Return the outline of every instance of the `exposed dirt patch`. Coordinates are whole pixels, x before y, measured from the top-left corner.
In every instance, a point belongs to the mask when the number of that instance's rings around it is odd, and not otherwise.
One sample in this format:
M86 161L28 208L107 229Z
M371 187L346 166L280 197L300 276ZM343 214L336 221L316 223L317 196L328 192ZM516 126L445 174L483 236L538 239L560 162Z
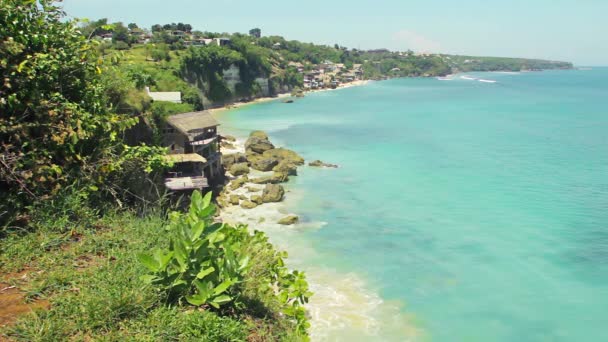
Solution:
M16 287L6 283L0 283L0 326L5 326L14 323L18 318L21 315L31 312L36 309L47 309L51 306L48 301L40 299L32 302L27 303L25 300L25 294Z

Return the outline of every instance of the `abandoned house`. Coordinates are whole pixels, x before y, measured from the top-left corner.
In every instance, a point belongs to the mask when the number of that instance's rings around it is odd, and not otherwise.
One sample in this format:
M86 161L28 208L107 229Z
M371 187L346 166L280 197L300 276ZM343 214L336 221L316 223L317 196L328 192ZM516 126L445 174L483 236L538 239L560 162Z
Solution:
M189 190L206 188L220 180L223 175L217 130L218 123L207 110L174 115L167 118L163 133L163 145L169 149L167 158L173 162L174 166L165 181L165 185L171 190Z

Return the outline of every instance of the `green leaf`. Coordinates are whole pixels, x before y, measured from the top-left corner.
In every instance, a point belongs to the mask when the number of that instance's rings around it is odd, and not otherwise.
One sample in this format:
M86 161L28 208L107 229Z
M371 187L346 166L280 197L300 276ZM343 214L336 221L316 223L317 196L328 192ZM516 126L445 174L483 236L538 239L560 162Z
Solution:
M140 277L140 281L141 279L144 283L151 284L157 280L158 278L156 276L152 275L144 275Z
M152 256L145 254L139 254L138 257L139 261L152 272L158 272L159 270L159 264Z
M191 240L194 241L200 238L201 235L206 227L206 225L204 221L198 221L194 226L192 230Z
M205 296L200 294L195 294L197 295L187 296L186 295L186 300L191 304L196 306L200 306L206 303L208 298L208 297Z
M211 301L208 303L217 309L219 309L221 305L229 302L233 299L232 298L226 295L223 295L216 297Z
M206 208L210 205L212 197L212 192L208 192L204 197L202 203L202 208Z
M226 280L223 282L214 289L213 294L215 296L219 295L227 290L233 283L231 280Z
M214 272L215 270L214 266L209 268L205 269L199 272L196 277L198 279L202 279L206 276Z

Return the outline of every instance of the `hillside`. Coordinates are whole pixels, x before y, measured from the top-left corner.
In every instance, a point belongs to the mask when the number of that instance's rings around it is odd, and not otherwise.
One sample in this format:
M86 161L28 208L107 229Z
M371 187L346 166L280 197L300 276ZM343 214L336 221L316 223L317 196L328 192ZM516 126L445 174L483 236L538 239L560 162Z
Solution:
M441 54L417 54L411 51L395 52L384 49L374 50L357 50L337 45L331 46L288 40L280 36L263 36L260 29L252 29L249 34L206 32L194 30L191 25L181 23L175 24L155 25L149 30L140 28L134 23L129 24L127 29L122 23L107 24L107 20L102 19L81 27L83 34L101 42L100 49L104 55L118 50L123 52L125 58L122 63L132 69L145 71L149 76L146 86L158 91L180 91L185 94L187 103L200 108L199 101L207 107L263 96L272 96L297 89L308 90L323 88L335 88L341 84L364 79L378 80L397 77L423 77L444 76L451 73L474 71L510 71L572 68L572 63L516 58L460 56ZM196 99L195 93L199 94L200 100Z

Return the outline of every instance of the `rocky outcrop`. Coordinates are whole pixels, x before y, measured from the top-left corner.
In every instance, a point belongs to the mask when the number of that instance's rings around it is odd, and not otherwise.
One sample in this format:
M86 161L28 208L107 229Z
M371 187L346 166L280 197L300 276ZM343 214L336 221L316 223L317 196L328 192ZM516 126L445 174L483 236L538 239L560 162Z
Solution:
M230 135L222 135L222 137L221 137L223 141L234 142L236 141L236 138L234 136Z
M274 170L272 169L279 164L278 160L267 158L262 157L264 156L256 155L251 155L248 159L249 163L253 169L260 171L265 171L263 172Z
M231 174L235 176L239 176L247 174L250 172L249 167L247 163L238 163L232 165L229 170Z
M285 193L284 189L281 185L273 184L267 184L264 189L262 195L262 200L264 203L279 202L283 199Z
M234 154L230 154L222 155L222 163L225 168L228 169L234 164L239 163L247 162L247 159L244 153L234 153Z
M309 162L308 165L314 167L323 167L334 168L338 168L338 165L333 164L325 163L320 160L314 160L316 161Z
M254 130L256 131L252 131L249 136L252 137L260 138L261 139L267 140L269 139L267 133L263 132L265 131L258 130Z
M239 205L240 199L238 195L232 194L231 196L230 194L229 200L230 204L235 205Z
M251 183L258 184L275 184L287 182L289 178L288 179L288 174L283 172L274 172L273 175L268 176L264 176L251 179L250 180Z
M235 190L243 186L243 185L249 181L248 177L246 175L244 176L239 178L232 181L229 186L230 190Z
M262 196L258 195L252 195L251 197L251 201L259 205L264 204Z
M277 160L279 162L287 162L294 165L298 166L304 164L304 159L300 155L293 151L288 149L282 148L275 148L267 150L262 153L262 157L269 159Z
M297 165L288 160L284 160L280 162L272 169L272 170L276 172L281 172L285 173L290 176L296 176L297 174Z
M247 153L255 153L260 154L270 149L274 149L274 145L269 141L267 134L261 131L253 131L245 143L245 148Z
M277 223L283 225L291 225L295 224L299 222L299 217L296 215L289 215L279 220Z
M241 202L240 206L245 209L252 209L258 206L259 205L255 203L248 200L244 200L246 201Z

